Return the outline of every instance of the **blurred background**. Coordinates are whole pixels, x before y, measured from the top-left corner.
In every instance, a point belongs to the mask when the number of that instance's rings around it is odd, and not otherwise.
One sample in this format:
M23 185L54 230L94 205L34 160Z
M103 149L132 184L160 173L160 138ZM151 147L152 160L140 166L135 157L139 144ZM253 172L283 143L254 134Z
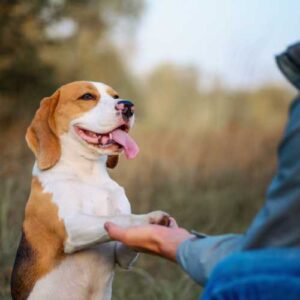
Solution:
M232 232L243 232L264 201L266 189L276 168L276 148L286 120L288 105L297 92L290 88L275 66L274 56L299 39L300 13L298 0L235 1L231 0L188 0L143 1L139 0L0 0L0 152L0 299L9 299L9 280L16 249L19 241L25 204L28 197L34 158L24 141L25 131L42 97L49 95L62 84L75 80L103 81L114 87L122 97L132 99L137 107L136 125L133 134L141 149L140 155L133 161L122 160L111 175L126 189L135 214L158 209L166 210L175 217L181 226L213 234ZM132 272L127 272L117 269L112 299L188 299L197 299L200 289L175 264L150 256L142 255Z

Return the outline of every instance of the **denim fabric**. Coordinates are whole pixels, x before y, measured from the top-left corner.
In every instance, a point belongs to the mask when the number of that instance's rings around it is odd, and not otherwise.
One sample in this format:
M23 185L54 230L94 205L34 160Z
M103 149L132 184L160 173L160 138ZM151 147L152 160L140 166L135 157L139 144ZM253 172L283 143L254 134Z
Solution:
M188 240L183 242L178 248L176 255L177 261L181 266L194 280L200 284L205 284L209 277L213 269L222 259L231 254L243 250L267 248L275 247L282 248L287 248L300 247L300 100L296 99L291 106L289 119L283 140L280 145L278 153L278 169L274 178L268 190L265 204L258 214L245 234L232 234L228 235L200 237L195 240Z
M230 256L219 263L212 273L201 300L300 300L300 249L274 249L265 250L256 250L240 252Z
M270 185L268 190L265 204L257 216L252 223L246 234L244 242L242 246L243 249L249 249L269 247L300 247L300 100L296 99L292 105L290 111L289 119L283 140L280 145L278 151L278 169Z

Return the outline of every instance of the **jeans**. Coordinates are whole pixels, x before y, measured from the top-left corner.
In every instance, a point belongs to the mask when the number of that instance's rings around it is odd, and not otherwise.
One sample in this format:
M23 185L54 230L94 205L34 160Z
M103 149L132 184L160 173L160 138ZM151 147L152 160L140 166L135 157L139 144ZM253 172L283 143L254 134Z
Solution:
M271 248L271 249L243 251L229 256L219 263L213 271L208 282L201 300L300 300L300 249L295 248L285 249Z

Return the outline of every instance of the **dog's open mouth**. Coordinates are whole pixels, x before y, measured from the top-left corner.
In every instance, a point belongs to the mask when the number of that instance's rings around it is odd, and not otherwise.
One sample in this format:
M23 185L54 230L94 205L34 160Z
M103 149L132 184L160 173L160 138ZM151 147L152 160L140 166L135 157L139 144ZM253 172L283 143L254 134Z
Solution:
M135 158L139 151L139 149L135 141L128 135L129 128L127 125L123 125L109 132L102 133L98 133L79 126L74 126L76 132L80 137L83 140L87 143L95 147L103 149L107 149L115 145L120 149L124 149L125 154L128 159L132 159Z

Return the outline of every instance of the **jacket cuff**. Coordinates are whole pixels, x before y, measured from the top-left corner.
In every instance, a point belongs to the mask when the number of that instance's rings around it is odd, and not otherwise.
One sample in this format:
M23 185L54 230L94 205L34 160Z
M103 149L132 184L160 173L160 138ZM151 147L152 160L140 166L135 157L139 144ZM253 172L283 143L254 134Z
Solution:
M201 241L207 238L199 237L195 236L195 238L189 239L182 242L179 246L176 253L176 260L186 273L195 281L199 284L204 285L207 279L207 273L203 261L201 264L201 255L198 251L200 241ZM196 264L195 259L199 261Z
M189 276L196 281L199 285L204 285L208 279L212 270L217 263L226 256L231 253L235 251L239 250L241 243L242 236L234 234L230 234L226 235L214 236L209 236L200 238L196 237L183 241L179 246L176 253L176 259L178 263Z

